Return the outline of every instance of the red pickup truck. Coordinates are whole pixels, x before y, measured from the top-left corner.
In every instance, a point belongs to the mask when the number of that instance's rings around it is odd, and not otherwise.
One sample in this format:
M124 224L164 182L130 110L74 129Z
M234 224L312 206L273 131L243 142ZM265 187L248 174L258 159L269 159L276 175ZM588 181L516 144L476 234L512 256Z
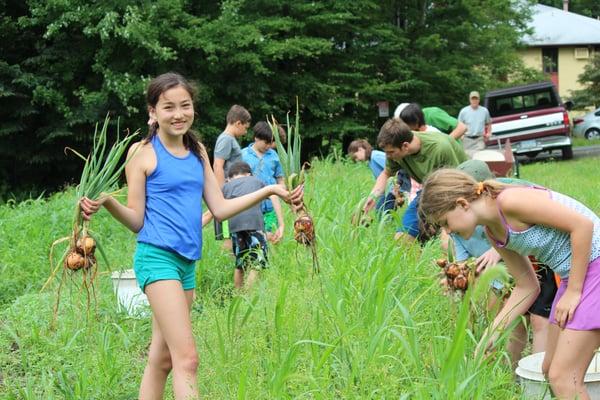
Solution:
M492 136L485 142L488 148L499 148L509 138L514 153L534 157L543 151L561 150L563 159L571 159L573 155L571 137L571 127L567 111L572 105L571 101L563 104L553 83L547 82L531 84L490 91L485 96L484 105L489 111L492 118Z

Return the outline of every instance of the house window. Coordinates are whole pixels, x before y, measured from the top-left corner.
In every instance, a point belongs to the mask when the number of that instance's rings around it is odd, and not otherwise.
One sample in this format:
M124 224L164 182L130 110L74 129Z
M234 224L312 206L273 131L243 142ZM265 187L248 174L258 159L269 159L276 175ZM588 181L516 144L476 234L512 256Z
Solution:
M558 48L554 47L551 47L542 49L543 69L544 73L549 73L549 74L558 72Z
M574 55L575 59L588 59L590 55L589 54L589 49L586 47L578 47L574 49Z

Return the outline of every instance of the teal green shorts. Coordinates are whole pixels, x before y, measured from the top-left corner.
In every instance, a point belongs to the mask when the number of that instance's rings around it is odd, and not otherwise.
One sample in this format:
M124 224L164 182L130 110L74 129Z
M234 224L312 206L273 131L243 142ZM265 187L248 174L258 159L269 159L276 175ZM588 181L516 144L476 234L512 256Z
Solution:
M276 214L274 210L265 213L263 213L264 227L265 232L275 232L279 226Z
M138 242L134 258L134 270L139 287L144 292L147 285L162 280L177 280L181 282L184 290L191 290L195 288L195 261L191 261L173 252L165 250L150 244Z

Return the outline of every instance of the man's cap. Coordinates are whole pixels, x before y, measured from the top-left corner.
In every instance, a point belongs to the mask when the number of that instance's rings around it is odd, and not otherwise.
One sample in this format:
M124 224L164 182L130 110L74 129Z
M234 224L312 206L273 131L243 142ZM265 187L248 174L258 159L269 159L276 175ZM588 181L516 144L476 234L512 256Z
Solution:
M402 104L398 105L394 112L394 118L399 118L401 113L410 103L400 103Z
M480 96L478 91L471 91L469 97L469 99L474 98L478 98L479 100Z
M488 166L484 161L471 159L464 162L457 166L457 169L467 173L477 181L480 182L491 179L494 179L494 176Z

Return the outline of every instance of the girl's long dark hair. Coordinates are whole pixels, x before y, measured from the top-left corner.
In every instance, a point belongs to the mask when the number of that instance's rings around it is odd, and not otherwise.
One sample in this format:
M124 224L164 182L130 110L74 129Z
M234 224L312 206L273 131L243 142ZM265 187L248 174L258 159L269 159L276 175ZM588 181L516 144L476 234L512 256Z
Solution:
M195 90L191 84L181 75L173 72L169 72L160 75L151 80L148 86L147 91L146 99L149 107L155 108L161 94L170 89L180 86L184 88L190 94L193 103L195 96ZM204 161L203 151L203 147L196 133L190 129L183 136L183 145L196 156L199 160ZM149 132L144 141L148 143L157 133L158 127L158 123L154 122L149 128Z

